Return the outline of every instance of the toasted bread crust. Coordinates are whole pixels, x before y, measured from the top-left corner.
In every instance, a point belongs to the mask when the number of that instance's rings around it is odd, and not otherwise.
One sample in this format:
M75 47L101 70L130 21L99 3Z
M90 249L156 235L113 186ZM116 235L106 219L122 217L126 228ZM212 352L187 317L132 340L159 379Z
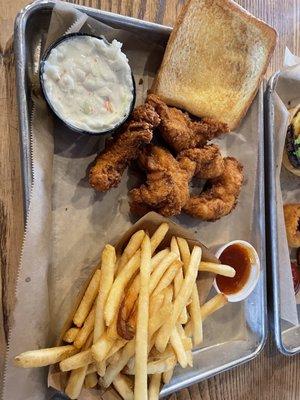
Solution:
M231 130L236 128L251 104L257 92L260 83L265 73L276 44L277 32L265 23L255 17L231 0L189 0L183 9L175 25L167 46L162 64L151 91L157 94L169 105L182 108L199 117L211 117L228 124ZM199 56L200 47L195 38L199 32L203 33L203 27L191 25L190 20L190 10L196 11L202 19L207 18L207 29L215 30L226 23L217 19L223 16L227 19L230 45L237 47L236 55L242 59L244 53L246 57L254 49L253 61L250 57L245 61L240 62L242 70L240 75L231 67L230 63L233 56L232 48L223 51L223 57L228 50L228 63L225 67L224 72L225 81L224 85L228 84L228 91L232 90L233 97L228 96L228 104L226 104L226 96L219 93L218 86L207 90L200 102L201 92L196 92L197 84L194 93L181 93L184 84L183 80L189 82L186 86L194 87L189 80L195 79L195 61L191 60L191 75L186 67L181 64L186 61L181 57L176 65L176 52L179 48L179 41L185 45L190 42L195 48L195 58L198 54L196 61L199 66L198 84L203 78L211 75L212 82L219 72L218 66L214 67L210 61L209 66L206 60L202 61ZM232 24L241 29L246 39L244 49L243 44L237 37L236 43L231 44L235 39ZM204 50L205 56L210 50L214 52L217 47L215 43L206 43ZM210 110L208 104L212 98L219 100L220 108L217 100ZM175 79L177 74L180 78L176 86ZM233 84L231 88L229 82L232 77ZM220 37L221 45L225 44ZM179 74L183 74L184 67L184 78ZM205 14L208 9L209 15ZM218 38L213 34L214 39ZM186 29L181 29L182 25ZM224 91L226 95L226 86Z

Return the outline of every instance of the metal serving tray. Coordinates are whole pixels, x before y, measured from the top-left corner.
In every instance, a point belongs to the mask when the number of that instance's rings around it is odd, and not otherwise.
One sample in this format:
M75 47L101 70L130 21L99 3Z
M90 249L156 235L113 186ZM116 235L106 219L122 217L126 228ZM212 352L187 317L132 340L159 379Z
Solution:
M268 228L267 235L267 243L269 251L269 264L270 272L269 276L273 278L268 282L269 288L269 293L272 294L272 300L270 303L270 307L272 319L270 321L277 347L285 355L293 355L300 352L300 326L294 326L281 318L280 297L280 281L278 257L278 245L277 216L276 174L275 155L274 139L275 135L275 120L274 93L280 72L276 72L269 80L265 94L266 130L265 141L266 139L266 198L271 199L271 201L266 202L266 220Z
M255 102L258 115L258 122L257 131L260 139L259 144L258 170L257 183L255 191L255 221L256 241L255 245L260 255L262 273L258 284L254 292L245 302L242 309L246 334L245 338L233 337L229 340L196 350L194 354L194 368L188 372L179 371L172 380L170 384L164 387L162 391L163 396L195 383L248 361L257 356L264 346L267 330L266 325L267 321L265 279L265 247L264 238L265 234L264 185L264 164L263 105L263 88L261 87ZM33 55L41 35L47 31L54 2L43 0L27 6L17 17L15 27L15 46L18 98L19 104L21 149L24 195L24 209L25 215L28 209L32 179L31 161L30 130L29 124L32 104L30 92L33 64ZM165 45L171 32L171 28L115 14L76 5L76 8L92 17L115 27L125 28L137 32L146 32L149 37L158 39L161 45Z

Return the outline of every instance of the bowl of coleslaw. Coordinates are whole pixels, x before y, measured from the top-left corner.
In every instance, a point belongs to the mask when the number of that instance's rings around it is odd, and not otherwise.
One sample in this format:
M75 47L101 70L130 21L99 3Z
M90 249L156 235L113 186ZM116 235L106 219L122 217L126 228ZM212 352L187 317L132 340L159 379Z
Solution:
M99 135L113 132L125 122L133 110L136 95L134 78L127 58L122 49L122 44L115 39L110 43L105 38L83 33L73 33L61 37L49 47L42 57L39 74L42 92L49 107L56 117L72 130L81 133L93 135Z

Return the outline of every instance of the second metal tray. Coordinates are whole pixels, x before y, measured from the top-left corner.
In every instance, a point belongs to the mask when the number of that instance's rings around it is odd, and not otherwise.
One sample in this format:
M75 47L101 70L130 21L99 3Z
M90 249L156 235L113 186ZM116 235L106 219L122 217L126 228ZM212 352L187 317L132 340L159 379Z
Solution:
M276 114L274 100L274 95L280 72L276 72L270 79L268 83L265 95L265 114L266 134L265 138L266 144L266 164L265 168L266 172L266 198L270 200L266 202L266 226L268 227L267 234L267 244L269 251L269 266L270 271L269 278L273 277L268 281L270 300L269 304L271 313L271 318L270 323L273 329L274 338L279 351L285 355L293 355L300 352L300 326L293 326L282 318L280 304L280 279L278 257L278 242L279 240L277 226L277 208L275 150L275 122Z
M232 336L227 340L209 345L194 352L194 367L187 371L178 369L171 382L162 389L162 396L178 390L248 361L255 357L263 348L266 337L266 323L267 319L266 306L265 273L265 245L264 241L265 231L264 188L264 175L263 170L264 154L263 115L263 88L261 87L252 107L252 115L255 115L255 124L251 124L255 133L259 134L258 157L258 173L254 196L255 208L254 235L255 239L254 244L260 256L262 272L259 282L254 292L241 307L241 322L245 328L245 337L236 336L235 326L232 327ZM33 56L40 36L46 33L48 28L52 9L55 3L51 1L44 0L38 1L27 7L23 11L17 18L15 29L15 44L19 106L21 147L25 204L25 213L28 208L31 183L30 132L29 126L31 106L30 90L32 73ZM90 16L113 26L138 32L146 32L149 38L155 38L164 46L172 29L167 27L85 7L75 6L81 11L85 12Z

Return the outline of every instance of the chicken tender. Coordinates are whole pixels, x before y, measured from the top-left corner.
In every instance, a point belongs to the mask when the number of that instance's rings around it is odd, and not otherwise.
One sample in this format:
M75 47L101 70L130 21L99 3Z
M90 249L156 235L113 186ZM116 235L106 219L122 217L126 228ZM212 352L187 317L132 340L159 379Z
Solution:
M137 158L140 149L142 145L149 144L153 135L152 129L160 123L160 118L151 105L148 104L135 109L132 115L130 122L123 127L121 132L112 139L108 140L104 149L97 157L94 164L90 170L89 175L89 182L92 187L99 191L106 191L118 185L121 179L123 172L131 161Z
M150 104L146 103L145 104L138 107L134 109L133 114L132 112L131 120L138 122L145 122L149 124L154 128L158 126L160 122L160 118L153 107Z
M202 148L195 148L182 151L178 154L177 159L183 169L185 164L187 169L192 162L196 163L195 168L195 177L199 179L212 179L218 177L223 173L225 166L224 160L221 154L218 146L213 144L211 145L207 145Z
M284 206L284 214L286 230L288 243L291 248L296 248L300 247L300 204L287 204L285 205Z
M209 118L204 118L198 121L195 121L190 118L188 114L183 112L177 108L169 107L157 96L151 93L147 98L146 102L152 106L160 117L161 121L158 127L158 129L163 138L170 147L176 152L192 148L204 146L209 141L223 133L229 132L228 125L221 123Z
M183 209L186 213L197 218L208 221L214 221L222 217L227 215L235 208L244 178L243 173L243 166L234 158L228 157L224 159L225 167L221 176L212 180L208 181L210 187L197 196L191 196L187 202Z
M139 158L139 162L142 167L147 173L147 182L141 186L130 191L131 205L132 212L141 214L150 210L154 210L167 217L179 214L182 208L186 203L189 197L189 182L195 171L195 163L191 164L188 170L181 168L179 163L168 150L151 144L141 151Z

